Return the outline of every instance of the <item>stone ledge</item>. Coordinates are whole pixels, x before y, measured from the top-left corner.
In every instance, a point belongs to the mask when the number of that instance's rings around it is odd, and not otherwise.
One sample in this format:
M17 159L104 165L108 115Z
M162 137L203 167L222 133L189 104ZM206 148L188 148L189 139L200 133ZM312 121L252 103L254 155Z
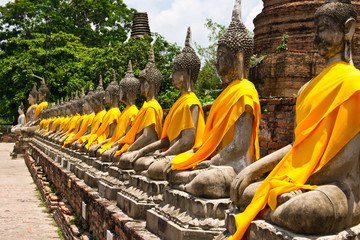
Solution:
M319 236L299 235L279 227L266 222L263 220L257 220L252 222L249 228L248 233L248 240L351 240L360 239L360 225L355 226L347 229L338 233L338 234L326 236Z
M99 195L96 191L85 184L83 180L78 179L74 174L63 167L56 161L41 151L38 147L31 143L31 154L37 160L32 162L28 159L32 159L28 153L25 159L26 165L33 166L33 170L29 168L32 175L43 179L45 175L48 180L53 183L60 192L62 197L68 202L76 215L82 216L82 202L86 205L85 218L80 217L81 223L81 227L91 234L95 239L107 239L107 234L110 230L114 240L132 240L159 239L157 236L146 230L144 221L138 221L129 217L118 208L115 203L99 197ZM46 151L49 155L56 150L47 147Z

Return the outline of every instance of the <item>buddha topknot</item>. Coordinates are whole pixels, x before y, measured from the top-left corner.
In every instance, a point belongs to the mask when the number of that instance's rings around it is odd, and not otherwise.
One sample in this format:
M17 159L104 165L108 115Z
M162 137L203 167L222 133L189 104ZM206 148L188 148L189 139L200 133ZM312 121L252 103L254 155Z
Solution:
M350 0L327 0L324 5L323 5L317 10L315 14L315 18L317 18L324 15L332 18L337 22L338 22L344 26L346 22L349 18L353 18L355 21L357 18L357 13Z
M48 101L48 100L50 93L49 89L46 85L45 83L45 79L42 79L42 81L41 86L40 86L38 91L40 92L38 93L43 95L45 100Z
M107 86L106 91L110 92L110 94L115 95L119 95L119 85L116 80L116 76L114 68L112 71L112 80L108 87Z
M150 85L154 84L155 88L155 93L157 96L159 89L160 91L160 87L162 80L162 76L160 71L156 68L153 47L151 46L149 55L148 62L146 65L145 69L141 72L139 76L140 80L143 79L144 79L150 83Z
M191 43L191 31L190 27L188 27L187 34L185 42L185 46L180 54L175 58L174 63L174 69L176 70L178 65L179 66L184 70L190 69L191 71L191 80L194 84L196 82L200 70L201 64L200 58L197 55L194 49L192 48Z
M232 16L232 20L226 33L220 37L219 42L218 40L218 45L224 45L230 49L235 55L240 51L244 53L244 66L249 69L250 65L250 60L253 53L254 41L252 37L251 37L241 19L241 4L236 0Z
M125 76L120 82L119 86L127 93L132 96L136 95L138 91L140 86L140 82L133 74L132 65L130 59L128 66L127 73Z

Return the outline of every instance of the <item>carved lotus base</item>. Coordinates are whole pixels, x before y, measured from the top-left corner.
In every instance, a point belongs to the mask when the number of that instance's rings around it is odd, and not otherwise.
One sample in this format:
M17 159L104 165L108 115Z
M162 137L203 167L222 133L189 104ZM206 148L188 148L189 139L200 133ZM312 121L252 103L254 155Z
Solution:
M84 172L84 182L89 186L93 188L98 188L98 186L99 180L100 180L104 177L108 175L109 174L101 171L100 171L93 167L90 168L86 170L88 171Z
M123 187L124 183L121 179L120 181L119 179L109 175L108 175L99 180L98 187L99 196L107 199L116 201L117 195L117 194L121 189Z

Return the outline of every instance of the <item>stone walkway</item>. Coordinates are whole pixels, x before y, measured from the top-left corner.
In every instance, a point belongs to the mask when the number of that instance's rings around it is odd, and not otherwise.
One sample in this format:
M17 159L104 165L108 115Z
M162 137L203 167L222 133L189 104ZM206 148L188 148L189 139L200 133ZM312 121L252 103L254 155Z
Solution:
M10 152L12 151L14 144L8 143L0 143L0 239L12 240L25 239L33 240L42 239L60 239L57 233L57 228L54 221L48 213L46 213L46 207L42 206L38 196L40 196L36 190L36 185L34 184L30 174L22 158L12 160L10 157Z

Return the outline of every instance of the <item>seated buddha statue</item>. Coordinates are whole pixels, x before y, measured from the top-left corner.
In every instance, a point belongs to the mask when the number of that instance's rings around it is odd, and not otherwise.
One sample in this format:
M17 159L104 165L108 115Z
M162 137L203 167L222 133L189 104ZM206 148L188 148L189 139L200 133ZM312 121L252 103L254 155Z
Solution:
M25 126L28 126L34 121L35 117L35 111L37 107L38 92L36 88L36 86L34 83L33 88L30 92L28 98L28 102L30 105L31 106L27 109L26 114L27 124L26 122Z
M73 131L65 138L64 139L62 148L65 148L66 145L69 144L78 139L87 131L89 126L90 126L93 119L95 115L91 114L89 115L85 113L85 110L84 105L86 96L85 95L84 88L82 88L82 91L80 99L75 103L77 108L77 111L80 115L79 119L76 121L76 125ZM77 136L76 137L76 138L73 137Z
M118 107L119 101L119 85L116 80L115 72L113 69L112 74L112 80L108 87L106 88L105 93L105 102L110 108L104 116L103 120L101 125L95 134L93 134L89 137L88 142L85 147L88 149L89 156L94 157L96 156L96 151L100 148L104 141L111 138L114 133L116 127L121 113Z
M203 135L203 144L194 153L188 152L180 154L173 158L171 162L171 170L167 175L167 179L172 187L186 192L198 197L203 197L212 199L229 197L230 185L233 180L241 170L255 161L259 156L258 130L261 115L258 94L253 84L246 79L249 70L253 47L253 40L241 20L240 6L235 4L231 23L226 33L218 41L216 68L224 86L227 86L217 98L211 107Z
M65 146L68 146L73 143L76 142L87 133L91 133L91 125L95 115L93 112L91 105L90 107L89 99L91 99L93 94L93 90L91 85L90 85L88 94L85 97L84 89L82 89L82 94L81 101L79 101L78 106L83 114L81 117L80 121L81 121L77 131L70 137L68 138L67 139L64 143Z
M40 102L37 107L35 113L35 117L34 115L35 120L43 118L41 116L41 113L43 110L48 108L48 102L47 102L49 98L50 92L48 88L45 83L45 79L43 78L40 86L38 90L39 102Z
M78 96L78 92L76 89L75 97L71 100L70 104L71 116L68 123L67 124L65 133L58 137L59 138L55 141L60 145L63 145L64 142L67 138L69 136L75 131L78 125L78 121L80 118L81 117L79 113L80 110L78 102L81 101Z
M22 127L26 124L26 118L24 112L24 106L22 102L21 103L19 107L18 106L18 111L19 115L17 121L17 125L12 126L11 131L13 133L15 133L15 129Z
M140 94L146 98L146 101L138 113L132 124L132 126L125 136L120 139L118 149L112 159L113 162L119 162L119 167L123 169L130 169L131 165L126 162L118 161L121 159L121 155L125 152L131 152L142 148L158 140L162 130L163 110L157 100L157 96L160 89L162 78L161 72L156 68L155 61L153 54L149 54L149 58L144 70L139 74L140 86Z
M132 164L133 169L138 172L144 171L149 168L148 172L144 172L144 174L155 180L165 180L164 170L164 166L168 166L173 156L187 151L191 149L196 149L200 147L202 143L202 135L205 127L204 114L200 102L194 93L194 86L196 82L200 68L201 62L191 45L191 31L189 27L188 29L185 46L181 54L175 58L174 63L173 72L171 76L174 86L181 90L181 96L174 104L170 110L164 122L161 139L136 151L122 155L121 162L127 161ZM159 152L154 153L157 149Z
M50 134L47 137L49 140L54 141L61 135L66 133L67 131L68 123L71 118L71 108L70 101L69 103L67 97L64 103L61 105L60 110L61 119L62 119L59 125L59 127L57 131Z
M99 84L96 90L96 91L85 99L85 103L87 104L87 107L91 108L90 112L91 112L96 115L95 116L92 121L91 125L85 135L81 137L75 142L71 144L73 148L83 152L83 151L87 150L85 147L88 142L89 137L92 135L96 134L96 133L101 125L105 115L107 112L105 109L105 92L103 88L103 82L101 74L100 76Z
M135 102L140 86L140 82L133 74L131 61L129 61L127 73L124 78L120 82L119 86L120 94L120 101L126 104L126 107L121 114L113 136L104 144L98 149L97 156L101 155L101 161L111 161L111 157L117 150L119 144L118 141L129 131L134 120L139 111L136 106Z
M352 64L351 45L356 26L357 13L349 0L328 0L315 12L315 36L314 41L319 53L325 60L325 65L322 72L301 88L298 94L296 105L296 117L295 138L292 144L259 160L241 171L231 185L231 198L243 212L236 217L237 231L232 239L242 239L250 223L257 215L268 222L299 234L324 235L333 234L360 223L360 191L359 187L360 169L359 163L360 151L360 118L358 111L360 104L360 72ZM258 176L266 172L270 172L264 180L259 182L254 181Z

